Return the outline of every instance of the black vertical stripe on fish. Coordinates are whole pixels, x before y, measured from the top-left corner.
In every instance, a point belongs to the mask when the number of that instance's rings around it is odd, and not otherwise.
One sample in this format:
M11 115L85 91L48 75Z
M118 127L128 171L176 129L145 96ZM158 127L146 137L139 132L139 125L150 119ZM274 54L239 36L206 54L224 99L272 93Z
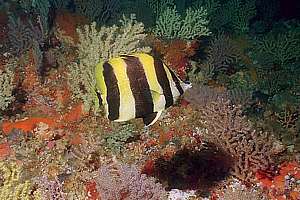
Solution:
M154 112L147 115L148 116L143 117L143 123L147 126L153 122L157 115L157 112Z
M135 100L135 116L137 117L141 117L148 114L153 112L154 108L154 106L152 96L150 91L150 87L147 80L143 66L139 59L139 58L132 56L122 56L126 64L127 65L126 70L130 85L131 90Z
M105 83L107 90L107 96L106 98L108 106L108 119L113 120L115 120L119 118L120 99L120 95L117 78L116 77L114 73L113 68L108 62L105 62L103 65L103 74Z
M163 63L160 59L158 59L154 58L154 66L157 78L158 81L163 90L163 93L165 97L166 102L165 107L165 108L169 107L174 104L173 99L172 92L170 86L169 80L168 79L167 74L164 68Z
M184 92L184 91L180 84L180 80L179 79L175 74L173 71L168 68L168 69L171 74L172 78L175 83L176 87L180 94L181 96Z
M99 103L99 107L103 106L102 105L102 101L103 103L101 95L99 92L95 91L96 92Z

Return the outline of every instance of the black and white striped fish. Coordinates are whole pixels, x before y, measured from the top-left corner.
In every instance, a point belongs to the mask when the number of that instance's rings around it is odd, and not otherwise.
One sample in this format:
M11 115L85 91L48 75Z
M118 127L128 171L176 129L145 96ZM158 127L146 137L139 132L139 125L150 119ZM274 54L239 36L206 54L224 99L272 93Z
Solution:
M174 104L178 97L182 95L186 89L190 88L192 84L185 83L179 78L175 74L172 70L165 65L161 60L144 53L137 53L130 55L123 55L119 57L110 59L109 61L98 63L95 70L96 78L96 86L99 99L104 106L107 118L112 121L126 121L135 118L143 118L144 124L147 126L154 124L164 110Z

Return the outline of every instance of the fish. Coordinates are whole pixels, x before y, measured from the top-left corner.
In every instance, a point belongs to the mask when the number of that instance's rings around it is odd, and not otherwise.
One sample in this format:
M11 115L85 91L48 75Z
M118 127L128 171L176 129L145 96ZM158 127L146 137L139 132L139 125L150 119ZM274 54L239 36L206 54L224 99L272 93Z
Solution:
M153 125L159 118L164 110L173 105L184 92L191 87L191 83L185 82L178 77L162 60L145 53L133 53L135 54L123 55L118 57L112 58L107 61L98 63L95 68L96 88L96 92L99 100L104 108L105 115L109 120L119 122L127 121L136 118L142 118L146 127Z

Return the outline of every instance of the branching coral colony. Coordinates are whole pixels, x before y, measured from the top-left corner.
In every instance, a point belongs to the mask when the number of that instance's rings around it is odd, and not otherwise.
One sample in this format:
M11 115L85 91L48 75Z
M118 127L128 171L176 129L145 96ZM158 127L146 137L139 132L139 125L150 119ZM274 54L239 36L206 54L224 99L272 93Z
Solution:
M162 199L285 199L298 200L300 196L300 166L299 162L300 142L300 67L300 37L299 20L281 16L282 12L279 1L269 0L117 0L0 0L0 119L0 199L77 199L81 200ZM146 129L138 118L123 123L111 122L103 117L95 89L95 65L101 61L136 52L145 52L160 58L183 80L192 82L193 86L174 106L167 109L155 124Z
M0 106L0 110L5 110L12 101L14 98L12 92L14 87L13 83L14 73L13 69L7 64L5 67L4 71L0 69Z

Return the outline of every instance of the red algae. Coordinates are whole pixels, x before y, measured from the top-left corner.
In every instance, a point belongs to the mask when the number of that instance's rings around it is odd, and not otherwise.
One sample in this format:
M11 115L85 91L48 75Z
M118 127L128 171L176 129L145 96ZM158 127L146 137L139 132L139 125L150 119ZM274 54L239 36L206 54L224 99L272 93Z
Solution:
M142 169L142 173L149 175L152 175L154 173L154 169L155 161L150 159L151 160L147 160L144 164L144 165Z
M1 143L0 146L0 160L1 160L7 157L11 154L11 150L10 146L8 142L4 142L6 143Z
M79 134L74 134L76 135L71 138L69 143L72 145L78 145L83 143L84 141L83 137Z
M87 114L83 110L83 104L80 103L75 106L67 113L61 116L47 117L31 117L20 121L12 122L8 121L4 121L2 124L2 129L5 134L9 134L14 128L16 129L20 129L25 132L33 131L37 126L40 123L44 123L53 128L55 127L59 127L64 126L64 123L76 122L77 121Z
M5 134L9 134L14 128L16 129L20 129L25 132L33 131L35 127L36 127L38 123L44 123L48 125L49 127L53 127L57 124L55 119L49 118L37 117L33 117L31 118L25 119L25 120L13 122L5 121L2 124L2 130Z
M190 64L189 63L189 58L194 55L195 55L197 48L198 50L198 45L197 41L187 42L183 40L174 40L168 43L166 43L157 39L153 40L154 51L156 51L162 55L167 65L176 72L179 77L183 79L186 79L187 73L186 75L186 70L187 70Z
M63 32L64 36L70 37L73 41L76 44L79 40L79 38L76 29L78 26L83 25L88 23L88 20L83 16L77 15L79 14L72 13L66 10L59 10L57 13L55 20L55 25Z
M90 181L86 183L85 186L86 191L88 199L89 200L101 200L99 193L96 188L96 182L92 181Z
M62 116L62 120L66 122L73 122L78 120L82 118L81 117L86 115L88 114L84 112L84 105L81 103L78 104L71 108L71 110L67 113Z
M263 188L268 191L268 196L269 194L270 199L274 200L283 199L297 200L300 199L300 189L298 184L297 186L297 182L300 181L300 166L297 162L293 161L295 162L285 162L279 166L279 173L273 177L265 177L260 174L257 174L256 176L260 183Z
M25 74L26 74L25 78L22 83L22 87L25 91L30 93L31 92L39 85L39 79L36 70L36 61L33 55L33 49L30 49L29 52L29 57L28 62L25 66Z
M70 101L71 94L70 91L66 85L65 87L59 88L56 90L55 91L54 96L56 100L58 105L67 106Z

